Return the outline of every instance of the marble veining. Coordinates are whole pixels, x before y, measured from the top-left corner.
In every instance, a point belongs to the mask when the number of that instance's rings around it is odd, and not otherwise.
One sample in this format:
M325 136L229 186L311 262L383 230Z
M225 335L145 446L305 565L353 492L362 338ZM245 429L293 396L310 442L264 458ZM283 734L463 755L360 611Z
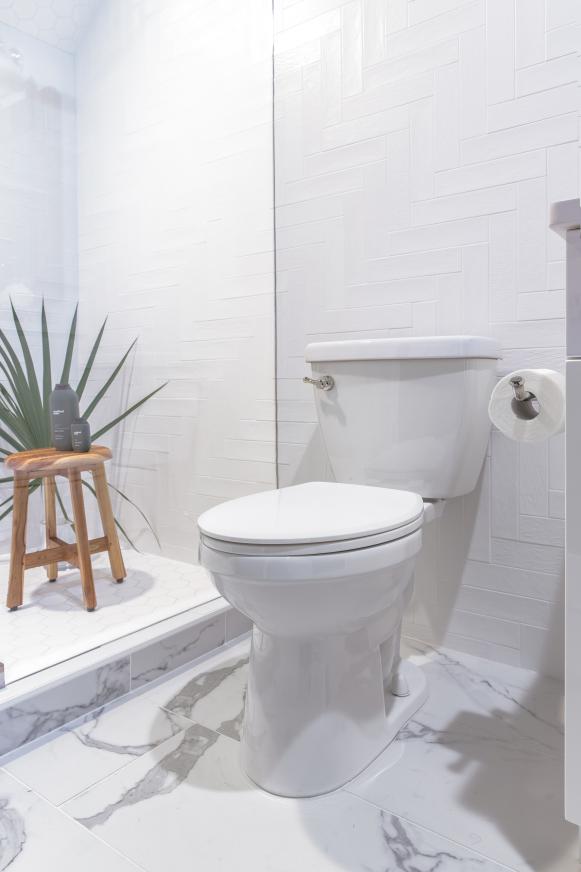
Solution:
M59 805L115 772L133 760L151 751L191 725L191 721L157 706L138 695L116 705L104 708L77 726L62 728L47 740L23 753L13 754L5 763L5 770L53 803Z
M0 796L0 870L7 869L22 852L26 841L26 828L24 819L17 809L12 807L9 798Z
M301 869L323 872L559 872L577 872L575 830L563 821L561 771L562 765L561 684L520 669L417 645L405 652L426 672L432 696L393 744L356 779L337 792L310 800L292 800L268 795L256 788L241 769L239 741L247 674L248 640L229 646L125 702L104 710L96 718L7 763L5 769L29 786L28 795L42 793L59 807L63 817L136 868L159 872L182 867L185 858L194 856L204 872L232 869L291 872ZM11 851L18 848L18 822L28 833L29 817L19 804L10 804L21 815L3 827L11 827ZM37 834L25 839L22 856L40 845ZM62 790L52 788L58 772Z
M204 664L196 665L150 691L148 698L154 700L165 709L208 727L233 739L239 739L243 721L248 665L248 654L249 640L244 640L226 648L223 657L210 659L211 666Z
M473 872L492 868L485 857L468 856L458 845L453 851L450 847L438 850L434 845L424 847L418 843L417 833L411 825L394 815L380 812L381 831L389 861L386 872L397 869L403 872L439 872L444 869L448 872Z
M223 644L225 640L225 617L221 614L214 618L203 622L196 628L190 628L167 639L162 640L134 653L132 657L132 688L140 687L159 678L182 665Z
M0 770L0 871L19 872L80 872L104 872L139 872L140 867L131 860L94 837L89 830L80 826L66 815L4 772Z
M176 742L166 746L164 756L158 761L133 785L116 800L97 813L85 818L78 818L79 822L89 828L104 825L116 811L144 802L151 798L169 794L185 781L198 761L219 738L218 734L201 726L197 725L190 728L179 735Z
M130 681L129 658L122 658L62 684L58 689L39 694L35 699L17 704L12 704L0 711L0 755L43 736L84 715L100 708L128 692Z

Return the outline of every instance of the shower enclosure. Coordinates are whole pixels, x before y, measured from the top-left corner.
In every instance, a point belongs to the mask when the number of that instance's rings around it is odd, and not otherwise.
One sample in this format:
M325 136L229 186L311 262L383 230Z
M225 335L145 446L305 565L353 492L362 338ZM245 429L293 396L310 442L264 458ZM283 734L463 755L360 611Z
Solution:
M275 485L273 192L272 151L272 9L265 0L224 0L196 5L182 0L14 0L0 9L0 220L0 327L13 345L19 347L9 301L18 312L38 371L42 363L41 305L44 301L53 350L52 383L59 380L72 319L78 306L77 333L70 380L75 387L103 323L104 329L80 410L105 386L130 347L129 355L90 416L94 432L153 390L163 388L101 438L114 454L108 470L114 511L122 531L127 578L123 586L112 583L101 558L93 558L98 607L94 615L83 612L79 571L63 565L57 584L49 585L43 568L26 572L24 608L0 616L0 657L8 683L209 601L218 595L197 563L197 516L218 502ZM32 496L27 531L28 548L41 547L44 534L40 491ZM0 597L6 594L11 514L0 521ZM65 489L57 518L62 538L72 538ZM97 510L87 494L90 534L99 535ZM4 481L1 498L9 501L10 481Z

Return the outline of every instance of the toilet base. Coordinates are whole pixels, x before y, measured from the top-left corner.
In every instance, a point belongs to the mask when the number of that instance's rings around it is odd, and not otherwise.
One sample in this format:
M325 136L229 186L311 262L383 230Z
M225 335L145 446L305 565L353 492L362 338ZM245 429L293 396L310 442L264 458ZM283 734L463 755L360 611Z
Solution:
M395 696L384 685L379 649L356 652L353 644L345 645L341 636L313 646L290 639L274 638L255 627L241 749L243 767L252 781L267 792L286 797L313 797L338 789L361 773L387 748L405 724L424 703L428 695L427 681L421 669L409 661L402 660L397 671L410 689L407 697Z

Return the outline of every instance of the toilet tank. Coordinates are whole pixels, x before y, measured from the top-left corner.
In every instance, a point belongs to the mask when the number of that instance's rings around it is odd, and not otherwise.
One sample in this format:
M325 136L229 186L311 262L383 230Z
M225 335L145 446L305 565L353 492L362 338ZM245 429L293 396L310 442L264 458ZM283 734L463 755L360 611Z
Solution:
M497 359L501 357L499 344L491 338L474 336L440 336L318 342L307 345L305 356L311 366L313 379L331 375L334 384L330 390L314 389L319 423L336 481L389 487L413 491L427 499L450 498L468 493L474 489L485 457L490 427L487 409L495 378Z

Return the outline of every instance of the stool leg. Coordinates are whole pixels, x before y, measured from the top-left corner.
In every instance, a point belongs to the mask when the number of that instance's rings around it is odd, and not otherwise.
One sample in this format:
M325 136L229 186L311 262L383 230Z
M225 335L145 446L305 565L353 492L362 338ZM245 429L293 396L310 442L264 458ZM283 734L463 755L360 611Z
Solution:
M26 547L26 528L29 492L28 488L29 480L27 476L14 478L13 512L11 550L7 607L11 610L15 610L23 603L24 559Z
M69 480L76 536L77 553L82 582L84 603L87 611L93 611L96 606L96 599L90 553L82 487L81 474L76 471L70 471Z
M93 477L95 488L103 529L108 541L108 552L112 575L118 583L122 582L126 575L126 571L119 542L117 530L111 505L104 464L93 469Z
M57 536L56 515L55 477L50 476L45 478L43 483L46 531L46 544L47 548L51 546L50 540ZM56 582L58 574L58 563L51 563L46 566L46 569L49 582Z

